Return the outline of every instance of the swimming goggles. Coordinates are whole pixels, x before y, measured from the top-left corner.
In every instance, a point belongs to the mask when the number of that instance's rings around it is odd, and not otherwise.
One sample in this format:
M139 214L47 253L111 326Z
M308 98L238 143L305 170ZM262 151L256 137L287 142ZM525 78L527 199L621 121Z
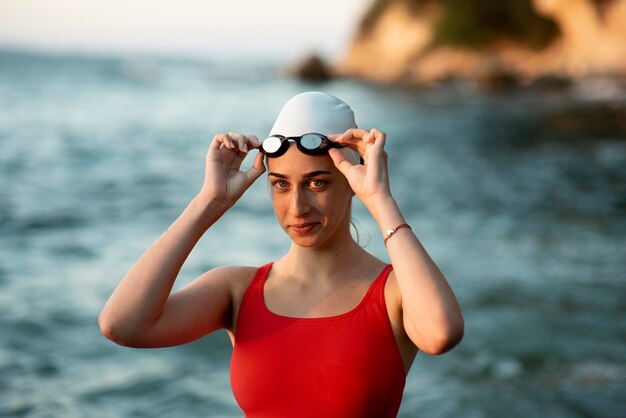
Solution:
M323 134L311 132L313 133L306 133L300 136L294 136L288 137L276 134L270 136L262 141L259 151L269 157L278 157L284 154L289 149L289 140L294 141L301 152L308 155L320 155L326 153L329 148L341 148L343 146L331 141Z

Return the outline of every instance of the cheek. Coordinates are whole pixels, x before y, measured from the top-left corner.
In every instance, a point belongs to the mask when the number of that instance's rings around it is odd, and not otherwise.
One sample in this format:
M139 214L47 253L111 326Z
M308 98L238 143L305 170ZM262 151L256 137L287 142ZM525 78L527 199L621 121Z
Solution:
M351 199L354 194L354 193L347 180L342 174L339 180L338 181L338 185L341 186L337 188L337 192L340 196L341 199Z
M270 196L272 203L273 208L276 213L280 213L285 205L284 203L284 199L281 199L281 198L280 194L273 192L275 191L270 191Z
M288 193L283 193L270 189L270 196L272 204L273 209L276 215L280 218L286 216L289 211L292 203Z
M346 209L350 204L352 197L352 195L343 190L335 192L324 197L324 200L320 202L320 206L328 208L332 210L334 215L343 215Z

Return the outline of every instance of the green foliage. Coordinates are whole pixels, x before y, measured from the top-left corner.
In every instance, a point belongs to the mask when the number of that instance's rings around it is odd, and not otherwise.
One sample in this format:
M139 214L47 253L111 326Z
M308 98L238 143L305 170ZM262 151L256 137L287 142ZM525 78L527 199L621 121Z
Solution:
M496 40L504 38L511 39L535 48L540 48L548 44L558 33L558 28L554 21L541 16L534 11L531 5L531 0L440 0L444 6L444 13L436 28L434 44L445 44L470 47L484 45Z
M360 21L360 31L365 33L370 30L373 25L384 11L393 3L405 3L408 7L409 11L413 13L419 13L423 5L440 0L373 0L371 4Z
M613 2L615 0L592 0L592 2L596 4L596 6L602 7L603 6L606 4Z
M363 33L367 33L385 10L388 6L390 2L389 0L374 0L365 13L362 17L359 26L359 30Z
M443 15L436 27L434 39L434 45L451 45L465 47L481 46L502 38L506 38L520 42L531 47L540 48L548 44L558 33L558 28L555 22L536 13L532 7L532 0L373 0L372 4L363 17L360 26L361 32L366 33L390 4L397 2L402 2L408 5L410 10L414 13L419 13L424 4L436 2L441 3L443 7ZM600 5L613 0L592 0Z
M614 2L616 0L591 0L592 3L595 7L597 13L600 18L604 18L604 13L609 4Z

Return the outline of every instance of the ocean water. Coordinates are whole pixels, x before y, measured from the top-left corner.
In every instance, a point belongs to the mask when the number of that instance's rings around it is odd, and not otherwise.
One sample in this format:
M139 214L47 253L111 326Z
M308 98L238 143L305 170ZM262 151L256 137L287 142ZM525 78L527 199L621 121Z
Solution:
M205 154L213 134L233 130L263 136L285 101L301 91L324 90L352 104L360 127L377 127L387 133L392 189L410 224L457 294L466 320L466 337L456 349L439 357L419 353L409 375L399 417L623 417L626 413L626 127L626 97L622 86L601 80L582 82L563 92L530 88L512 92L481 92L463 84L417 89L378 86L347 79L321 84L306 83L283 76L273 64L137 57L52 56L3 51L0 55L0 417L242 417L230 390L228 371L231 348L226 332L218 332L183 346L159 349L134 349L117 346L99 334L97 316L117 284L139 256L173 222L202 185ZM283 255L290 243L274 220L265 179L261 179L198 243L182 269L174 289L178 290L209 268L224 264L259 265ZM357 202L354 210L363 244L374 254L388 261L378 230L367 211Z

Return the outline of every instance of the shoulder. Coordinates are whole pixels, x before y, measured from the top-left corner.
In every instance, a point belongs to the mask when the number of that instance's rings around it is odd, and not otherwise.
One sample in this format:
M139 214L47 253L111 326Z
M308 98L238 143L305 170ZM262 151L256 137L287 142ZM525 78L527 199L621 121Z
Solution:
M234 341L234 330L237 322L239 310L245 295L256 275L263 266L258 267L244 266L222 266L213 270L222 278L229 281L230 305L229 320L226 328L230 336L232 341Z
M222 288L224 292L228 293L229 305L227 312L226 329L232 331L241 302L248 288L254 279L255 276L261 267L245 266L232 266L221 266L213 268L207 271L201 276L201 280L207 285L203 286L209 291L212 288Z
M232 275L233 296L237 296L239 294L243 294L250 284L261 267L243 266L226 266L227 271L226 274Z
M229 300L230 304L236 303L240 294L244 292L252 281L259 267L245 266L219 266L206 271L197 278L189 287L201 295L217 292Z
M232 266L222 266L216 267L206 272L204 275L209 276L214 280L225 282L230 284L233 296L239 288L243 287L247 288L247 287L253 279L255 275L260 267L246 266Z
M214 267L206 272L215 275L224 276L228 276L232 278L239 278L251 275L253 276L260 267L248 266L244 266L227 265L223 266Z

